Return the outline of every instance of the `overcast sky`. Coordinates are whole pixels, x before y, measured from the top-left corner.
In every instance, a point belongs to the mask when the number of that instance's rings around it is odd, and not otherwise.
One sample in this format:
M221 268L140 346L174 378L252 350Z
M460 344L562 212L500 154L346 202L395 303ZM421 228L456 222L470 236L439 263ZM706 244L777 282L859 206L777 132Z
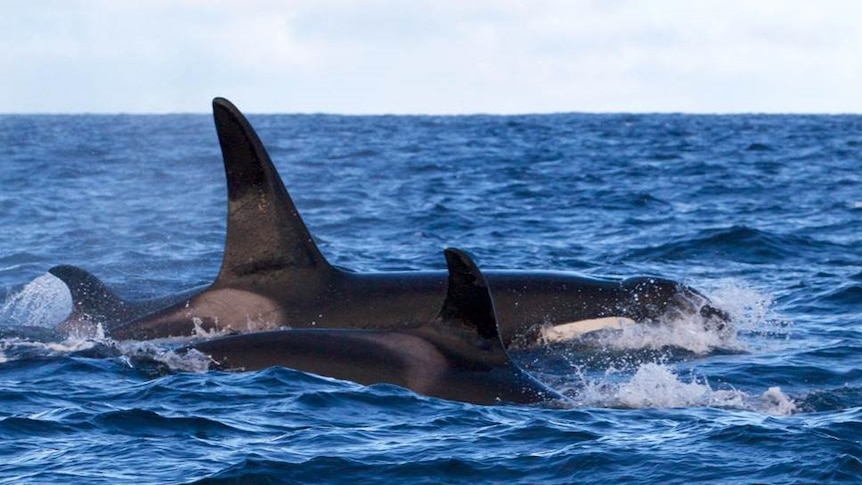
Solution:
M318 112L351 114L394 113L687 112L862 113L862 2L853 0L381 0L40 0L34 1L0 0L0 113L89 112L208 112L213 96L226 96L247 112Z

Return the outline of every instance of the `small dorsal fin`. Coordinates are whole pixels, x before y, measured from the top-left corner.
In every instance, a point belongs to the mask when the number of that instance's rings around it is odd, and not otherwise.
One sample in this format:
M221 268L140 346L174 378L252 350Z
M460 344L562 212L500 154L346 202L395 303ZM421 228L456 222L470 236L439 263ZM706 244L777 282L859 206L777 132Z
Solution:
M482 273L467 253L457 249L446 249L444 252L449 273L447 292L438 319L451 325L455 325L469 331L474 332L485 341L485 345L496 348L505 353L497 322L493 301L486 281Z
M87 320L99 323L107 323L116 319L122 319L127 309L127 303L118 296L94 275L78 267L69 265L60 265L49 269L49 273L61 280L69 289L72 300L72 313L68 320Z
M447 294L437 320L438 335L441 330L450 337L457 336L455 344L452 340L442 341L444 345L438 345L438 349L448 357L450 369L468 372L470 387L486 386L487 394L472 392L464 393L445 385L437 395L445 398L487 403L504 401L527 403L534 403L551 399L566 399L561 395L552 390L522 370L509 357L500 334L491 292L485 278L468 254L456 249L445 249L445 255L449 272Z
M312 270L329 271L331 267L317 247L297 210L267 152L253 128L240 111L226 99L216 97L213 101L214 120L224 160L229 199L226 243L222 264L216 284L225 283L252 274L269 271Z

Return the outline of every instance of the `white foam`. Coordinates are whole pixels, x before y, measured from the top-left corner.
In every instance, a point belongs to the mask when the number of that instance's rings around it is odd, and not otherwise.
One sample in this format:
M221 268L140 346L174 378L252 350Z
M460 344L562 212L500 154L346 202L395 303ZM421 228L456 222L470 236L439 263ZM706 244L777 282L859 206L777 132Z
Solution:
M649 408L710 407L755 411L773 415L788 415L796 410L796 403L777 387L771 387L761 395L752 395L743 391L732 389L716 390L711 387L706 378L693 375L687 380L680 378L672 368L665 364L651 362L640 365L627 381L618 369L609 369L602 378L590 379L581 372L577 373L582 383L569 391L579 405L596 407Z
M0 340L0 362L8 362L25 358L42 357L52 357L66 355L77 352L91 349L99 343L93 340L70 337L60 342L42 342L13 338Z
M709 387L693 379L689 382L682 382L678 377L669 367L653 363L649 363L640 367L630 381L619 386L616 390L616 398L621 406L634 408L651 407L669 408L674 407L683 407L703 405L709 402Z
M760 402L760 406L770 414L779 415L787 415L791 414L797 410L797 406L794 400L789 396L783 393L778 386L768 388L759 398Z
M157 362L166 365L171 371L190 372L207 372L212 361L209 356L194 349L180 352L152 341L124 341L115 343L116 347L124 358L129 362L141 359Z

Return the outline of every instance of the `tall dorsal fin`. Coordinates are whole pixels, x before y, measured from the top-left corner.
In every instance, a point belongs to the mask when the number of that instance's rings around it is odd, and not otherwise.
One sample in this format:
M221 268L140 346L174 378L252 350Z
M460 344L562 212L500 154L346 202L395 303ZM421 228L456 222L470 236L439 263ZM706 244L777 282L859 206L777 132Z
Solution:
M214 119L223 156L227 181L229 203L226 241L222 264L216 284L263 272L276 272L296 270L312 270L329 271L331 267L317 247L297 210L267 152L253 128L240 111L226 99L216 97L213 101Z
M508 357L500 334L492 297L484 276L468 254L458 249L446 249L444 253L446 258L448 270L448 283L446 296L438 317L450 330L459 328L465 337L471 334L478 336L483 350L493 352L498 357L508 361Z

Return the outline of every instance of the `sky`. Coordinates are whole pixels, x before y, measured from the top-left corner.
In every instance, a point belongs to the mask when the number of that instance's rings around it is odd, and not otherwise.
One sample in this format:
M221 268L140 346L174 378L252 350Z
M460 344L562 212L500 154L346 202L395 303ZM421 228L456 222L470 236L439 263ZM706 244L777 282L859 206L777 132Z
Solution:
M784 113L862 113L862 2L851 0L151 0L0 0L0 113L138 113L209 112L211 97L224 96L249 113L427 114L591 112Z

